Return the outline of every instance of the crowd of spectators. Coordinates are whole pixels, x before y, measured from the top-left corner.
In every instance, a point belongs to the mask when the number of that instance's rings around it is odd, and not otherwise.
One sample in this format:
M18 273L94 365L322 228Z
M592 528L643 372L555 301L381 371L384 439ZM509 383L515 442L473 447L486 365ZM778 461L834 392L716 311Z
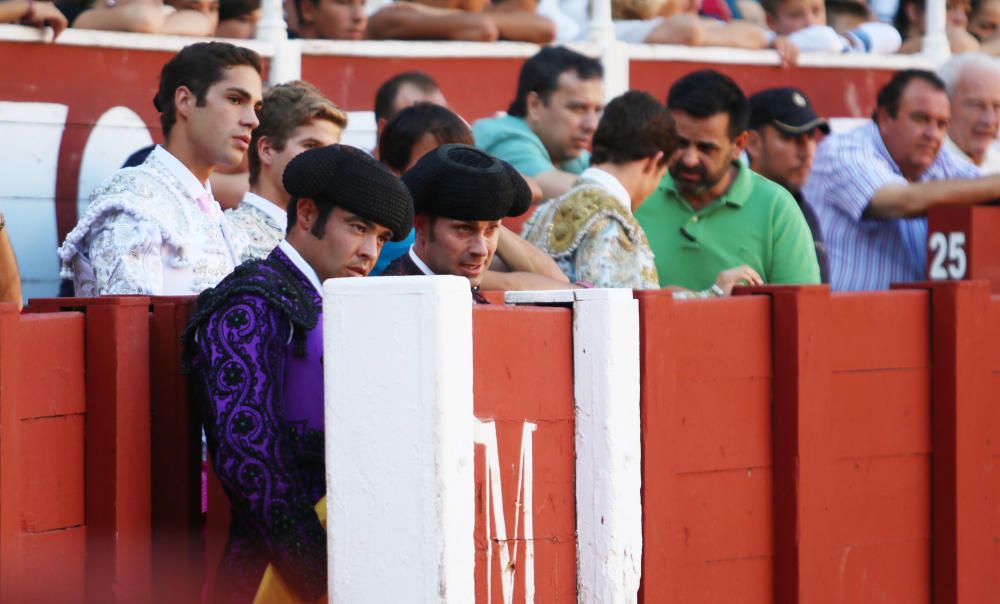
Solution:
M523 218L496 225L496 242L476 283L488 290L564 288L574 286L669 287L680 296L727 295L736 284L829 283L837 290L886 289L890 283L924 279L926 263L926 211L935 205L988 203L1000 192L1000 62L981 51L956 55L936 73L912 69L899 72L881 89L871 122L836 135L802 90L788 87L763 90L748 98L732 79L714 70L693 71L671 84L664 105L646 93L630 92L604 107L604 69L599 61L562 46L547 46L523 63L507 114L476 121L472 126L448 108L444 92L431 76L419 71L403 72L382 83L374 97L378 145L369 152L394 174L403 178L423 156L443 145L475 146L515 170L530 199ZM284 166L301 151L338 143L348 116L308 83L295 82L268 89L255 113L248 110L260 66L240 64L243 75L234 122L238 147L201 160L193 168L180 165L214 136L201 123L177 118L209 92L193 90L175 98L157 98L168 140L163 147L141 149L125 164L176 175L171 195L218 199L217 188L236 193L235 201L223 203L225 218L203 208L204 230L216 237L220 222L234 227L213 244L230 265L265 255L283 237L289 195L282 185ZM64 277L74 279L76 293L169 293L169 277L150 287L148 279L174 270L177 259L151 271L150 260L112 252L115 229L100 224L102 211L124 225L119 230L160 238L165 251L173 234L140 228L141 213L121 212L125 205L105 185L61 250ZM386 242L371 272L376 275L412 250L418 233L411 231ZM126 278L132 273L137 283L100 283L105 277ZM13 279L4 278L6 297L17 297ZM12 253L3 257L6 276L13 271ZM135 266L99 266L103 258ZM192 125L194 133L171 135Z
M777 50L785 63L795 63L799 52L888 54L921 52L925 30L924 0L700 0L611 0L616 36L626 42ZM366 7L365 0L284 0L283 11L290 38L339 40L409 40L522 41L542 44L583 40L589 22L588 3L577 0L401 0ZM244 39L254 38L261 15L261 0L0 0L0 23L17 23L52 28L56 36L67 27L86 29ZM946 34L953 54L978 49L992 55L1000 54L1000 0L948 0Z

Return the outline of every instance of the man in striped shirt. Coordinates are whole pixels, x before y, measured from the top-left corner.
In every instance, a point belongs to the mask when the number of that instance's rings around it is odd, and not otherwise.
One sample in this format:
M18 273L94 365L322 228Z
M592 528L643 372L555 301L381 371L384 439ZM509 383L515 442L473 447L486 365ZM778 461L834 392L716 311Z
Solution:
M930 71L906 70L897 73L879 93L873 121L849 132L833 136L822 143L803 191L806 200L817 212L828 247L832 288L843 291L887 289L891 283L925 280L927 235L926 212L931 206L973 204L988 201L1000 195L1000 176L979 177L979 169L942 146L950 118L950 106L943 82Z

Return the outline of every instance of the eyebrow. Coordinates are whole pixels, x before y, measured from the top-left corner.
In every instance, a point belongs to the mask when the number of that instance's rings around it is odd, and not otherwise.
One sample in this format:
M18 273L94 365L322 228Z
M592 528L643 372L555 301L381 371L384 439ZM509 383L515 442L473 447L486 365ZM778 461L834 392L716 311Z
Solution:
M250 99L251 95L249 91L239 87L227 87L227 93L234 93L240 95L244 99Z
M383 228L386 230L387 236L391 238L393 235L393 231L390 229L370 220L355 214L350 214L346 220L350 222L355 221L363 223L367 228L374 230L377 228Z

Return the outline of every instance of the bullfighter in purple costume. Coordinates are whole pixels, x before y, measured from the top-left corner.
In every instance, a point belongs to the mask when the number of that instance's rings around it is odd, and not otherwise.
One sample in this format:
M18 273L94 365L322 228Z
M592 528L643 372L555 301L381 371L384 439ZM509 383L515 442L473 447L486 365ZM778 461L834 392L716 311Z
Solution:
M268 563L272 563L285 580L303 599L312 600L327 592L326 534L313 507L325 493L321 280L337 277L364 277L372 269L385 240L401 240L409 233L413 218L412 198L399 180L366 153L348 146L333 145L304 152L289 163L282 180L292 199L288 207L288 235L266 259L245 262L217 286L199 296L198 309L185 333L188 357L201 403L212 464L232 504L232 524L219 575L216 602L252 602Z
M436 275L455 274L469 279L475 304L489 303L478 291L499 243L501 219L508 216L519 216L527 210L531 201L531 192L523 177L509 164L471 146L456 144L441 145L424 155L402 178L412 194L415 208L415 240L409 251L389 264L381 276Z

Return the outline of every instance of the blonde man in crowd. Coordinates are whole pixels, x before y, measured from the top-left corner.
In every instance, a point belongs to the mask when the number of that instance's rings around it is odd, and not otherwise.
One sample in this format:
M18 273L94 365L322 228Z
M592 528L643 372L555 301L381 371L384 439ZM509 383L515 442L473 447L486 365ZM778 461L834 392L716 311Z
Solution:
M259 113L260 125L253 133L248 154L250 189L244 196L238 208L227 212L230 221L248 235L250 242L243 259L266 257L284 237L287 229L287 210L289 195L283 185L282 178L285 168L291 159L306 150L338 143L347 124L347 116L318 90L308 83L298 81L272 87L264 96L263 108Z

